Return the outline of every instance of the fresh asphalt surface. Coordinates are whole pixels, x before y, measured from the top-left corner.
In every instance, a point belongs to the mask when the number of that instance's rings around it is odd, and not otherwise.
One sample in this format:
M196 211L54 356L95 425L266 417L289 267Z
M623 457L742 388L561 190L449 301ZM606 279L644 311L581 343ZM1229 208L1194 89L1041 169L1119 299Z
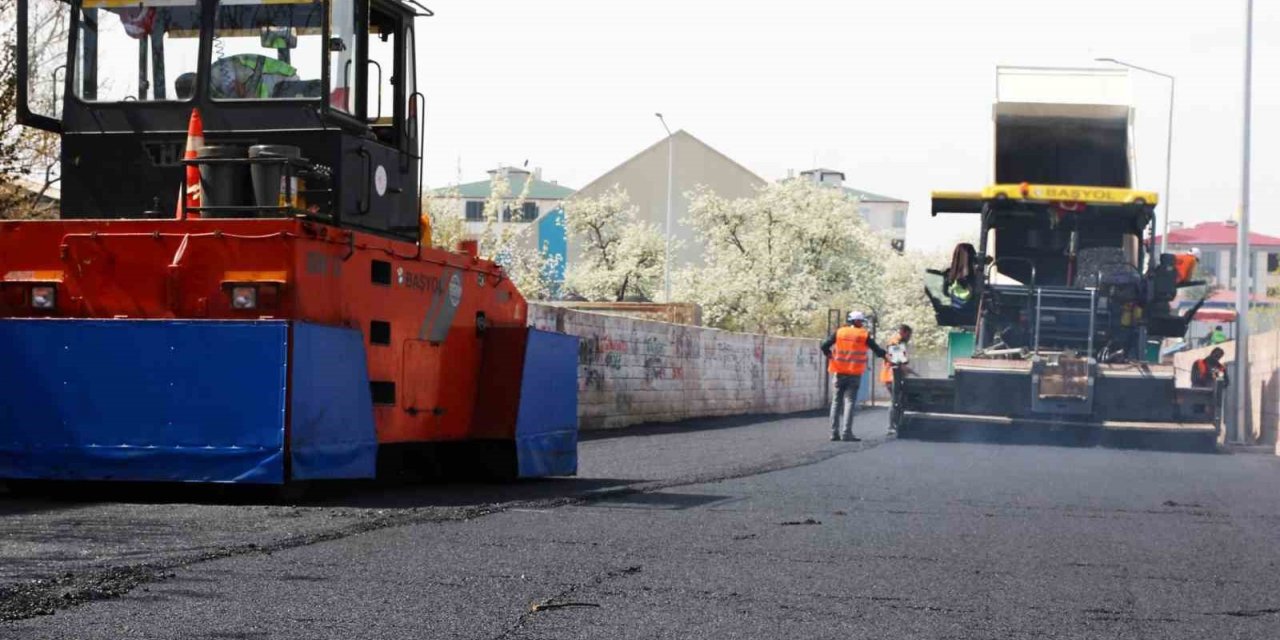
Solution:
M935 443L884 440L885 413L874 411L859 415L860 444L828 442L824 419L812 416L695 423L588 440L581 446L581 477L506 485L358 486L331 488L298 506L272 505L245 496L111 496L97 502L0 498L0 620L0 638L1212 638L1277 638L1280 618L1280 459L1258 454L1186 454L1037 446Z

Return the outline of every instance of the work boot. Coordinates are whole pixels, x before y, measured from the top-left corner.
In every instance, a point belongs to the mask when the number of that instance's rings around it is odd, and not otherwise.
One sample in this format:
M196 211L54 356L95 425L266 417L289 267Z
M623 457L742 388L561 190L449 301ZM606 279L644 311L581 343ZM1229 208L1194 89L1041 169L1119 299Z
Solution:
M862 440L857 437L851 432L844 433L842 440L848 442L859 442Z
M840 437L838 433L834 432L831 435L830 440L833 441L840 441Z

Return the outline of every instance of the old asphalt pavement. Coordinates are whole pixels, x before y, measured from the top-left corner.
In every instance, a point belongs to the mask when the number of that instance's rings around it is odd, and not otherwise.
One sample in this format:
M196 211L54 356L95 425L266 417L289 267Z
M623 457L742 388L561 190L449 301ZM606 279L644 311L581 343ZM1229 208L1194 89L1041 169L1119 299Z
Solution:
M858 417L863 443L829 443L823 419L813 416L700 422L584 441L581 477L507 485L347 486L294 506L264 504L242 496L109 496L92 501L0 498L0 638L1275 638L1280 616L1280 460L1260 454L1183 454L1037 446L928 443L884 440L885 413L872 411Z

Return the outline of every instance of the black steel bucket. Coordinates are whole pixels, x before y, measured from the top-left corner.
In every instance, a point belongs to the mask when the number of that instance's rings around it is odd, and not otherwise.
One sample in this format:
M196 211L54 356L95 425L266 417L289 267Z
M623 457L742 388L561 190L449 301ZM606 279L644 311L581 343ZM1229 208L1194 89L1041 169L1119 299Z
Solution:
M201 206L206 207L241 207L249 204L249 175L245 164L223 163L199 165L201 181ZM242 160L247 157L246 147L231 145L214 145L197 148L197 158L221 160L237 159ZM252 213L217 211L204 211L201 217L254 217Z
M278 162L251 162L251 176L255 205L261 207L298 206L297 180L292 178L290 184L286 185L286 164ZM268 159L272 158L301 159L300 147L287 145L256 145L247 149L250 159ZM262 215L272 215L265 211Z

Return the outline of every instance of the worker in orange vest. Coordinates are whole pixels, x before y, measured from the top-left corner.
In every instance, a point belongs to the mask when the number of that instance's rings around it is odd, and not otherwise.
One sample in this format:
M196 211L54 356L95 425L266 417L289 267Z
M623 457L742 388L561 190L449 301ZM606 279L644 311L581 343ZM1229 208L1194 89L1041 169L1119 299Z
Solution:
M1191 281L1195 274L1200 256L1200 249L1194 247L1187 251L1176 255L1174 265L1176 276L1176 284L1182 284Z
M868 348L879 357L884 358L886 353L870 336L863 313L851 310L846 317L847 326L841 327L821 344L821 350L828 359L828 371L835 375L835 386L830 412L832 441L841 440L855 442L861 440L853 434L852 429L858 391L862 376L867 368Z
M1220 377L1225 387L1229 383L1226 367L1220 362L1225 353L1222 348L1215 348L1204 358L1194 362L1191 372L1191 383L1193 388L1213 388Z

